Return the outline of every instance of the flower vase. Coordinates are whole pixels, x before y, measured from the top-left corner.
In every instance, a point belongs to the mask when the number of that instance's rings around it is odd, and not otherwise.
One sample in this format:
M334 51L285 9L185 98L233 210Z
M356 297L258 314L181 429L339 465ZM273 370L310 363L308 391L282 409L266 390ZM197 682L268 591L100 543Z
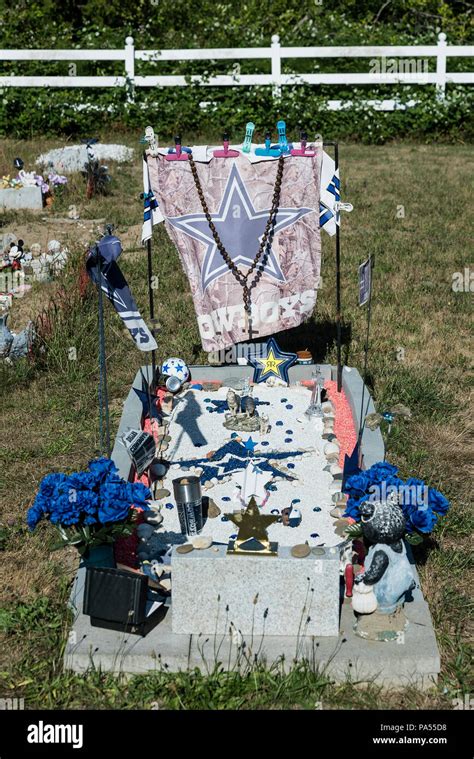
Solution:
M104 544L89 548L81 558L81 566L86 567L106 567L115 568L116 564L114 554L114 549L113 544Z

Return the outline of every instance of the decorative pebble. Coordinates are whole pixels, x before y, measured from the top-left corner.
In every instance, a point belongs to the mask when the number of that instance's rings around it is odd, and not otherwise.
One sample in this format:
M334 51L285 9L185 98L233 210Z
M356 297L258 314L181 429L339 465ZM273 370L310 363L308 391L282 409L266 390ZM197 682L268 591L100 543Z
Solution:
M264 441L260 444L263 446L268 446L269 444L269 442L268 441Z
M206 536L198 535L190 538L192 545L195 549L201 550L205 550L211 546L213 541L211 536Z
M212 499L209 499L209 501L207 513L208 518L212 519L216 518L221 514L221 510L217 505Z
M190 544L185 544L177 546L176 552L180 554L185 554L189 553L194 550L193 544L189 543Z
M172 509L174 508L174 504L168 502L167 504L166 502L166 508L168 509Z
M343 515L345 510L344 508L337 506L331 510L330 513L331 517L338 519L342 518Z
M325 553L325 549L321 547L316 547L312 549L312 553L315 555L324 555Z
M284 407L289 410L293 409L293 405L292 404L288 404Z
M233 534L229 537L234 540L237 538L237 533Z
M313 512L321 512L321 508L316 506L317 507L313 507Z
M282 403L286 403L288 399L286 398L282 398L280 402Z
M290 443L292 442L292 438L285 438L284 442L286 443Z
M222 499L224 501L231 501L231 498L228 496L223 496Z
M240 436L236 433L238 432L234 432L231 434L231 438L233 439L238 437Z
M166 489L162 488L157 490L156 490L154 494L155 500L160 500L170 496L170 491Z
M309 536L312 538L316 538L319 537L319 534L317 533L313 533Z
M280 513L278 509L272 509L271 512L271 514L278 514Z
M138 537L147 540L153 535L154 529L151 525L147 524L139 524L136 530Z
M295 468L295 464L291 463L288 463L287 468L289 469L293 469Z
M292 547L291 551L291 555L296 558L303 558L309 555L311 551L310 547L306 544L299 544Z
M210 398L205 398L204 401L206 403L210 403L212 402Z
M221 518L222 523L223 522L225 522L229 521L227 516L223 515Z
M287 429L286 432L286 434L291 435L293 434L293 430L289 429Z
M291 505L296 504L301 502L301 499L296 498L291 501Z
M283 421L279 420L276 422L276 426L283 426Z

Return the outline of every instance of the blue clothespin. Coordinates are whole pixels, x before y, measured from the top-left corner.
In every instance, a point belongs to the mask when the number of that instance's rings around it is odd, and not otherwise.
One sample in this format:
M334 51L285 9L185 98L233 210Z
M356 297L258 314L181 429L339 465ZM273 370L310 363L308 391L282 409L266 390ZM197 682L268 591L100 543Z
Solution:
M280 149L272 149L271 144L271 133L266 131L265 140L265 148L255 148L255 155L267 157L279 157L280 153Z
M273 145L271 149L278 149L279 153L284 155L289 154L293 146L292 144L288 142L286 134L286 122L280 119L277 123L278 138L279 140L278 145Z
M256 125L252 122L248 122L246 125L246 130L245 137L242 148L242 152L246 153L250 153L253 133Z

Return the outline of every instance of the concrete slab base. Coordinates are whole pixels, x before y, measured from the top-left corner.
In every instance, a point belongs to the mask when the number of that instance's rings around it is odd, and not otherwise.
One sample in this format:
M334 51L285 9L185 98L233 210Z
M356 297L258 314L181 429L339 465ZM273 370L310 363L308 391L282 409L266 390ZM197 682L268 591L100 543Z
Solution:
M19 210L24 209L39 210L43 208L43 201L41 188L38 186L30 186L17 189L9 188L0 190L0 207L4 210Z
M269 668L278 661L284 670L290 669L296 661L307 660L313 669L326 673L331 680L338 683L348 681L362 685L371 682L390 688L410 686L427 689L436 684L440 666L440 658L428 607L417 584L412 600L404 607L410 625L397 642L376 642L363 640L353 633L355 617L348 599L341 605L340 634L332 637L247 635L243 636L177 634L172 632L172 608L168 609L162 621L144 638L134 635L92 627L89 618L81 613L84 570L80 570L70 599L77 612L64 657L65 667L82 674L92 667L115 673L141 674L156 671L185 671L197 668L204 673L212 671L217 661L226 670L236 668L245 669L256 659Z

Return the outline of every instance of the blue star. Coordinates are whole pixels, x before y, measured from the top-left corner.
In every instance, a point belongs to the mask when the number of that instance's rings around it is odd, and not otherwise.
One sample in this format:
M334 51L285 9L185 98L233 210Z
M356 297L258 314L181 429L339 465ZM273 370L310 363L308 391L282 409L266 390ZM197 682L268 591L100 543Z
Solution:
M253 453L257 443L253 441L251 437L247 438L249 439L244 443L246 449L252 453Z
M211 215L218 236L234 262L238 266L250 267L253 263L268 221L270 209L256 210L236 165L233 161L218 212ZM217 247L206 218L202 213L173 217L168 217L167 221L176 229L207 246L201 268L201 285L204 292L212 282L229 273L229 269ZM309 208L279 208L275 220L273 235L297 222L301 218L314 210ZM284 282L285 278L272 248L267 248L263 272L279 282Z
M169 370L169 365L167 364L163 364L162 367L162 373L164 374L168 374Z
M249 356L248 361L254 368L254 372L253 383L265 382L270 376L275 376L289 384L289 378L288 374L289 368L298 361L296 354L281 351L275 339L272 336L267 343L266 357L253 356Z

